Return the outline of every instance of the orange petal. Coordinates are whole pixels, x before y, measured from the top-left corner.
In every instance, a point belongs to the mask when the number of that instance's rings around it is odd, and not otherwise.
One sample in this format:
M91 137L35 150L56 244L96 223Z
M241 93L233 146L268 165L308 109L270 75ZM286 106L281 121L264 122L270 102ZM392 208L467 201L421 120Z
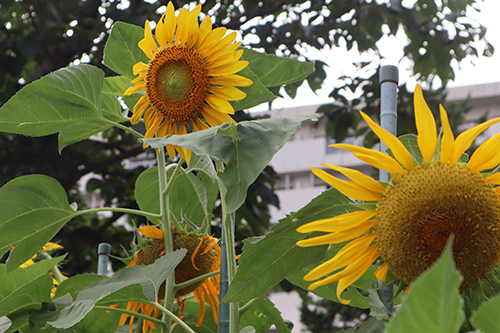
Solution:
M149 225L142 227L137 229L140 233L149 238L162 239L164 238L164 235L163 230L160 229L156 227Z

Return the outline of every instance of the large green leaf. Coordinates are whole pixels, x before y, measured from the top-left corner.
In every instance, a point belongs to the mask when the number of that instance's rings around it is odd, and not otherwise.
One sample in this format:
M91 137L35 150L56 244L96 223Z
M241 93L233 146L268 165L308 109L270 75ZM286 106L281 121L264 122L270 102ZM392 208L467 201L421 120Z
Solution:
M267 87L279 86L303 80L314 70L314 64L309 62L302 62L295 59L280 57L274 55L257 52L246 48L241 59L249 61L249 68L259 79L262 84Z
M214 320L212 312L208 303L205 303L205 313L203 321L198 328L196 325L200 311L200 306L194 298L188 298L185 303L185 307L184 312L185 317L183 320L191 329L197 333L218 333L218 326ZM175 325L173 328L172 333L185 333L186 331L183 327L179 325Z
M498 319L498 315L500 312L500 297L498 296L482 304L477 311L471 318L471 322L474 327L480 330L485 333L495 333L500 332L500 322Z
M430 333L458 333L465 318L463 307L463 300L460 295L459 290L462 278L456 269L452 254L451 246L452 242L449 241L445 250L438 261L427 271L420 276L410 287L408 294L404 296L401 308L398 309L389 324L386 333L397 333L401 332L410 333L414 332L419 333L423 332Z
M226 189L220 189L226 200L228 212L232 212L239 208L246 198L248 188L268 164L274 155L291 137L299 129L302 121L317 120L316 116L281 118L242 122L237 124L226 123L218 127L212 127L205 130L184 135L175 135L163 138L143 139L154 148L160 148L168 144L183 146L191 150L198 155L208 155L226 164L226 168L220 177Z
M289 333L291 332L290 328L284 320L281 315L281 313L269 299L267 296L263 296L254 306L255 309L263 315L258 317L258 320L263 317L267 318L271 323L275 325L277 331L281 333Z
M142 50L138 47L137 43L144 38L144 29L137 26L121 22L117 22L113 26L104 50L104 64L115 72L128 78L131 80L136 77L133 72L133 66L138 62L148 63L149 60Z
M136 266L124 269L116 273L113 277L100 280L79 292L77 298L73 301L69 295L53 300L57 304L66 306L63 309L52 314L51 318L46 317L49 324L54 327L59 328L68 328L73 326L79 322L94 308L95 304L109 295L131 285L139 284L142 286L143 292L139 299L128 298L129 301L145 301L144 295L148 301L157 301L158 290L168 275L172 273L185 255L186 249L182 249L169 254L165 255L156 260L154 264L147 266Z
M124 76L115 76L111 77L108 77L104 78L103 94L108 94L116 96L123 96L128 87L130 87L131 83L130 79Z
M43 136L60 132L59 139L59 150L70 144L86 139L112 126L112 122L120 122L126 120L121 114L121 109L116 97L102 94L104 73L97 67L83 64L78 66L71 66L57 70L30 84L22 89L0 108L0 131L33 136Z
M271 102L277 97L263 85L258 77L253 73L248 66L236 74L252 79L253 84L247 87L237 87L247 95L244 99L236 101L230 101L230 103L233 107L235 111L247 109L257 106L261 104Z
M101 93L104 73L96 67L88 65L80 65L63 68L49 74L23 88L0 108L0 131L33 136L41 136L56 133L76 122L99 119L100 115Z
M30 318L29 312L25 311L21 311L9 315L8 318L11 322L11 326L5 331L4 332L0 326L0 332L10 333L19 332L20 332L20 329L28 326ZM7 317L3 317L1 318L5 318ZM24 328L23 330L24 333Z
M253 298L258 297L266 293L284 278L302 270L303 268L316 263L323 259L328 246L300 247L295 245L297 241L311 237L312 234L302 234L295 231L299 226L312 221L360 209L351 201L334 189L330 189L319 196L297 213L287 216L276 225L271 228L271 232L264 237L245 239L243 249L243 253L239 261L239 267L236 275L230 286L224 302L234 302L238 301L245 302Z
M214 179L202 169L194 169L191 167L187 170L181 168L172 186L169 196L169 203L171 218L179 222L187 220L195 224L200 228L205 220L205 225L209 225L211 218L213 205L218 193L218 189ZM141 209L150 212L160 214L159 197L158 167L154 167L143 172L138 178L136 182L135 192L135 197ZM171 178L173 170L169 169L167 181Z
M68 221L73 217L75 213L68 203L65 191L57 181L49 177L40 175L29 175L14 179L3 186L0 190L0 254L5 253L11 244L14 248L7 261L7 271L11 271L29 259L43 247L62 227Z
M11 272L7 273L5 265L0 265L0 317L19 311L36 310L41 307L42 302L50 302L50 292L53 286L51 275L47 274L36 275L33 271L25 268L17 268Z

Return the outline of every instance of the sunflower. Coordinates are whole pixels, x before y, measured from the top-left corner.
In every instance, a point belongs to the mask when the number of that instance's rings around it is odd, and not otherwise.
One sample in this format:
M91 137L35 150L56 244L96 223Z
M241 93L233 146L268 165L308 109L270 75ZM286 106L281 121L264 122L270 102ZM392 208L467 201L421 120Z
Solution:
M64 248L60 245L52 242L48 242L42 248L39 253L36 254L18 267L24 268L33 265L38 258L40 252L51 252L59 249L63 249ZM53 277L52 278L53 282L53 286L51 291L51 295L52 299L55 295L55 292L60 283L58 283L60 282ZM68 279L69 278L60 273L60 277L64 280ZM14 248L11 246L10 251ZM53 275L52 271L49 273Z
M173 229L172 234L174 250L184 248L188 251L180 264L175 269L175 283L179 284L208 273L220 270L220 256L221 250L218 244L218 239L210 236L199 237L191 234L182 234ZM192 292L195 298L200 305L200 313L196 324L198 328L203 321L205 310L205 299L210 305L216 324L218 320L218 309L219 279L220 275L215 275L176 291L175 298L181 309L180 318L183 318L185 296ZM152 226L146 226L138 229L144 236L153 239L150 243L140 250L132 261L127 267L138 265L151 265L160 257L165 255L164 240L164 235L162 230ZM132 301L127 304L127 309L136 312L140 309L143 314L157 318L160 311L155 306ZM142 331L146 333L150 327L153 333L156 325L144 319ZM165 297L165 283L163 283L159 290L158 298L161 302ZM123 313L119 322L120 327L126 323L128 315ZM130 317L130 331L133 331L134 316Z
M172 134L186 134L189 125L195 132L213 126L218 126L226 122L235 122L228 114L234 114L234 110L229 101L236 101L245 98L246 94L237 88L251 85L253 82L249 79L236 74L248 65L248 61L239 60L243 53L243 49L237 50L241 43L233 43L236 37L235 31L226 35L227 30L223 27L212 29L212 20L207 15L200 25L197 19L201 9L201 4L192 11L182 8L176 18L173 6L169 1L166 12L156 24L155 37L153 37L149 22L146 20L143 39L137 44L150 60L148 64L139 61L133 67L133 74L138 75L131 83L136 84L125 91L126 96L145 88L145 93L134 106L131 124L137 124L143 117L146 128L145 138L160 137ZM177 151L189 162L190 152L183 147L167 145L169 157L174 158Z
M394 157L366 148L344 144L336 144L332 146L350 151L361 160L377 168L385 170L392 176L389 183L381 183L355 170L331 165L323 165L342 174L351 181L339 179L318 168L312 168L313 173L345 195L355 200L373 202L371 211L358 205L358 210L305 224L296 230L302 233L317 231L328 233L300 241L296 244L303 247L348 242L334 257L311 270L303 279L310 281L318 280L309 286L310 290L337 281L337 296L344 305L351 301L341 298L341 293L363 275L376 260L379 266L374 275L380 280L385 280L388 269L401 281L410 284L439 258L450 235L454 234L453 253L456 266L464 278L459 290L471 288L491 271L500 257L500 186L500 173L484 172L500 165L500 133L481 143L466 163L460 158L480 133L494 124L500 122L500 117L478 125L462 133L455 139L451 130L446 111L440 106L442 133L439 141L434 116L425 101L420 86L417 86L414 95L415 120L418 133L417 142L421 154L420 158L414 158L400 140L382 128L361 111L363 118L378 137L387 145Z

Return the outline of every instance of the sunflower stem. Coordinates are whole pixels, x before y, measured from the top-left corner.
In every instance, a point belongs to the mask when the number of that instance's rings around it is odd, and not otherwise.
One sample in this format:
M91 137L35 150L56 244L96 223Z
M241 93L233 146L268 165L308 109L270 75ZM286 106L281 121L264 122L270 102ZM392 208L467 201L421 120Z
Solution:
M146 315L139 312L130 311L123 308L115 308L113 307L96 305L95 307L94 305L94 309L99 309L107 311L111 311L118 312L129 315L129 316L133 316L137 318L145 319L161 327L163 327L165 324L162 320L156 319L152 317Z
M381 103L380 118L381 127L395 136L397 135L397 98L398 72L398 67L389 65L387 66L382 66L380 70ZM382 302L386 307L388 316L391 317L393 312L394 283L390 283L378 290L378 294ZM389 173L384 170L380 170L379 181L384 182L389 182ZM381 140L380 148L382 152L387 153L388 148ZM378 281L379 285L383 282L382 281Z
M222 220L221 251L220 289L219 294L219 301L224 298L231 283L236 273L236 263L234 241L234 221L235 217L234 212L228 212L224 192L225 187L219 175L224 171L224 167L222 161L216 161L216 166L218 178L218 183L221 194ZM220 304L219 313L219 318L218 333L235 333L239 331L239 306L236 302Z
M139 318L139 319L136 325L136 330L135 328L134 333L141 333L142 331L143 320L144 320L143 318Z
M218 270L200 276L187 281L179 284L175 284L174 288L175 290L176 291L184 288L200 281L204 281L203 280L212 276L214 276L220 273L220 270Z
M179 159L178 163L172 166L170 165L166 167L165 171L165 175L167 175L168 170L175 167L175 168L171 177L166 186L164 195L167 199L172 187L175 180L179 174L179 171L181 167L184 160L181 155ZM174 225L175 228L180 231L182 228L175 219L171 221Z
M184 322L171 311L164 307L160 304L156 302L152 302L148 304L151 304L155 306L164 313L164 318L166 317L171 323L172 319L179 325L184 328L185 331L188 332L193 333L197 333L194 331Z
M105 118L103 118L100 120L120 129L124 130L124 131L129 133L139 138L144 138L144 135L136 131L131 128Z
M101 212L119 212L121 213L137 215L146 217L148 219L153 221L157 221L161 219L161 215L157 214L149 213L144 211L132 209L116 207L102 207L104 208L100 208L88 209L74 212L74 216L79 216L81 215L94 213Z
M159 187L161 224L164 236L165 253L168 254L173 252L173 245L170 221L170 217L168 192L167 190L168 186L166 177L165 154L164 149L162 148L156 150L157 156ZM175 293L174 289L175 279L174 271L165 279L165 308L161 307L166 311L161 310L164 312L163 319L164 325L162 332L170 332L170 327L172 322L168 314L172 311ZM159 308L157 304L154 305ZM174 180L175 175L172 179Z
M59 283L61 283L64 281L63 276L56 264L55 266L54 266L50 269L53 274L54 279ZM42 258L43 260L47 260L52 259L52 256L51 255L47 253L42 251L43 252L38 253L38 257Z

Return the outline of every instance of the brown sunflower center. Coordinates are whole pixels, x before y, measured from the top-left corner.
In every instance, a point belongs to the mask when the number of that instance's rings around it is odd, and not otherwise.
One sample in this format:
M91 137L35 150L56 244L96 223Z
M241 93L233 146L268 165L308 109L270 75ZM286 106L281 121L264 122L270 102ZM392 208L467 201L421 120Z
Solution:
M175 283L179 284L208 273L214 271L214 264L215 256L213 248L204 254L209 243L201 238L193 235L173 234L173 248L176 250L183 248L187 250L185 257L175 269ZM152 264L161 256L164 249L164 239L153 239L150 244L145 246L138 255L136 265L148 265ZM195 290L203 283L203 280L176 291L175 298L186 295ZM159 291L158 299L164 299L165 293L165 284L163 283ZM195 251L196 253L193 259ZM195 266L193 266L193 261Z
M428 165L420 166L394 182L394 186L389 186L385 196L377 206L377 216L375 226L378 251L393 273L404 282L411 283L437 260L442 252L450 235L454 234L453 253L457 268L464 277L460 290L470 288L489 273L500 257L500 202L497 195L480 174L461 165L435 163Z
M189 123L198 117L203 107L208 91L209 84L208 77L208 69L204 60L191 48L175 44L169 44L158 51L148 65L147 75L145 80L148 97L155 110L161 114L165 120L174 123Z

